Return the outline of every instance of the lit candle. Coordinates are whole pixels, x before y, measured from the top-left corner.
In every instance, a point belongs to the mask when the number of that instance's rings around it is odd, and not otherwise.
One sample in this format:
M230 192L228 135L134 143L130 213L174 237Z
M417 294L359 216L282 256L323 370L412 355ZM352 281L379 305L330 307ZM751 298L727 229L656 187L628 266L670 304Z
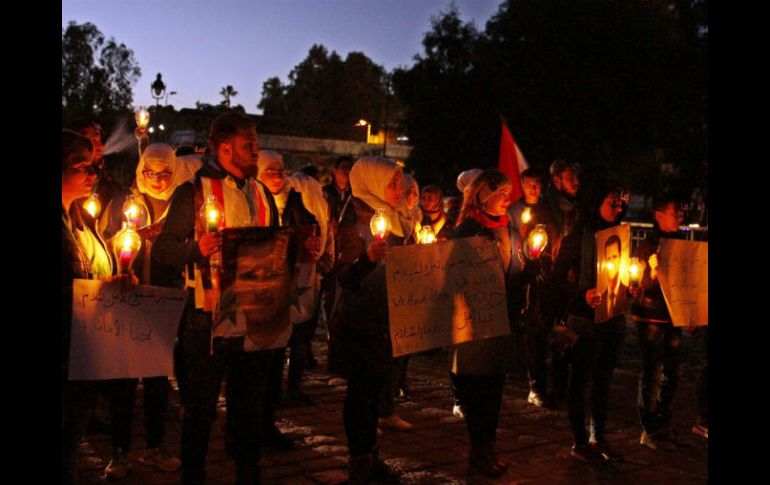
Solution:
M642 270L640 260L634 256L630 261L629 268L629 275L631 286L637 286L640 282Z
M532 219L531 208L529 207L525 207L521 215L521 220L522 224L528 224L531 220Z
M377 209L375 213L370 222L370 229L372 233L377 239L381 240L386 238L390 230L391 225L389 220L382 209Z
M136 122L138 127L143 129L148 126L150 117L149 112L145 108L141 107L136 113L135 116Z
M421 231L420 244L429 244L434 243L436 239L434 231L430 225L425 225Z
M113 241L114 249L118 265L119 274L125 274L129 273L132 264L141 246L141 238L132 225L127 222L123 222L123 228L114 237Z
M215 232L218 230L223 218L223 210L221 206L214 195L208 195L201 209L200 214L206 228L207 232Z
M135 195L129 195L126 200L122 208L122 210L127 222L136 228L142 227L145 222L146 212L144 208L140 203Z
M548 242L548 237L543 224L538 224L530 233L527 239L528 252L530 259L537 259L541 254L545 248Z
M97 195L92 193L86 200L83 205L85 210L92 216L90 217L96 218L100 212L101 208L101 204Z

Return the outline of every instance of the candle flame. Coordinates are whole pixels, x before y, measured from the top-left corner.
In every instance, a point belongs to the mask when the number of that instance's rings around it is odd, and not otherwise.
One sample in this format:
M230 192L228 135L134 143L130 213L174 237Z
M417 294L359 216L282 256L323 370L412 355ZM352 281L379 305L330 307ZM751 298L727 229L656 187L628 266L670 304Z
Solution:
M96 204L93 200L91 200L87 202L86 207L87 212L93 217L96 217L96 213L97 209Z
M533 236L532 245L533 243L533 248L541 249L540 248L544 239L542 235L538 233Z
M217 223L219 219L219 213L220 212L215 209L210 209L208 212L208 220L212 223Z
M521 219L523 224L526 224L530 222L532 217L531 213L531 209L527 206L522 213Z
M135 119L136 117L136 122L138 127L142 128L146 128L149 122L149 114L147 110L142 107L136 114Z

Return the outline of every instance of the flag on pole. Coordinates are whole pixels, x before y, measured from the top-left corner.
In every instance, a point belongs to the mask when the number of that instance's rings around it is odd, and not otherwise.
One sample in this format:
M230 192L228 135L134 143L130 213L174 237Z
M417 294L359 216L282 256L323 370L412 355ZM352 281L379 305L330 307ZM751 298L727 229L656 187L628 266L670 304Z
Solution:
M528 168L528 164L522 153L516 143L508 128L505 119L501 116L501 122L502 126L500 147L498 169L509 177L512 183L511 198L511 203L513 203L523 196L523 192L520 179L519 174Z

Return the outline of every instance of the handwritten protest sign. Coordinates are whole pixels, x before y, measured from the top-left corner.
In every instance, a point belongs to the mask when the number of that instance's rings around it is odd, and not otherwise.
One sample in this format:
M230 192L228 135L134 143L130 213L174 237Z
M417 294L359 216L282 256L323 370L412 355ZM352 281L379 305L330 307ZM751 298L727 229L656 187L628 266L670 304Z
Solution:
M95 380L172 375L172 363L173 345L184 308L187 293L183 290L140 285L124 292L120 282L109 283L100 281L75 279L73 287L73 302L69 374L69 380Z
M499 250L493 241L483 237L473 237L425 245L417 245L389 248L385 261L391 338L394 356L402 355L454 344L509 334L505 285Z
M708 326L708 243L681 240L661 239L660 250L658 260L658 278L674 326Z

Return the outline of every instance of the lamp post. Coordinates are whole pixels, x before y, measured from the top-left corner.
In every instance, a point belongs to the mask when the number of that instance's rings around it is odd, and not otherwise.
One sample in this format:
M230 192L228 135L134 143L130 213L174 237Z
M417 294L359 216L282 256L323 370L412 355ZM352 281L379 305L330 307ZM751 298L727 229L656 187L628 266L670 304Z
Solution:
M363 119L361 119L353 126L366 126L367 128L367 132L366 143L368 144L370 139L371 133L371 124L367 121Z

